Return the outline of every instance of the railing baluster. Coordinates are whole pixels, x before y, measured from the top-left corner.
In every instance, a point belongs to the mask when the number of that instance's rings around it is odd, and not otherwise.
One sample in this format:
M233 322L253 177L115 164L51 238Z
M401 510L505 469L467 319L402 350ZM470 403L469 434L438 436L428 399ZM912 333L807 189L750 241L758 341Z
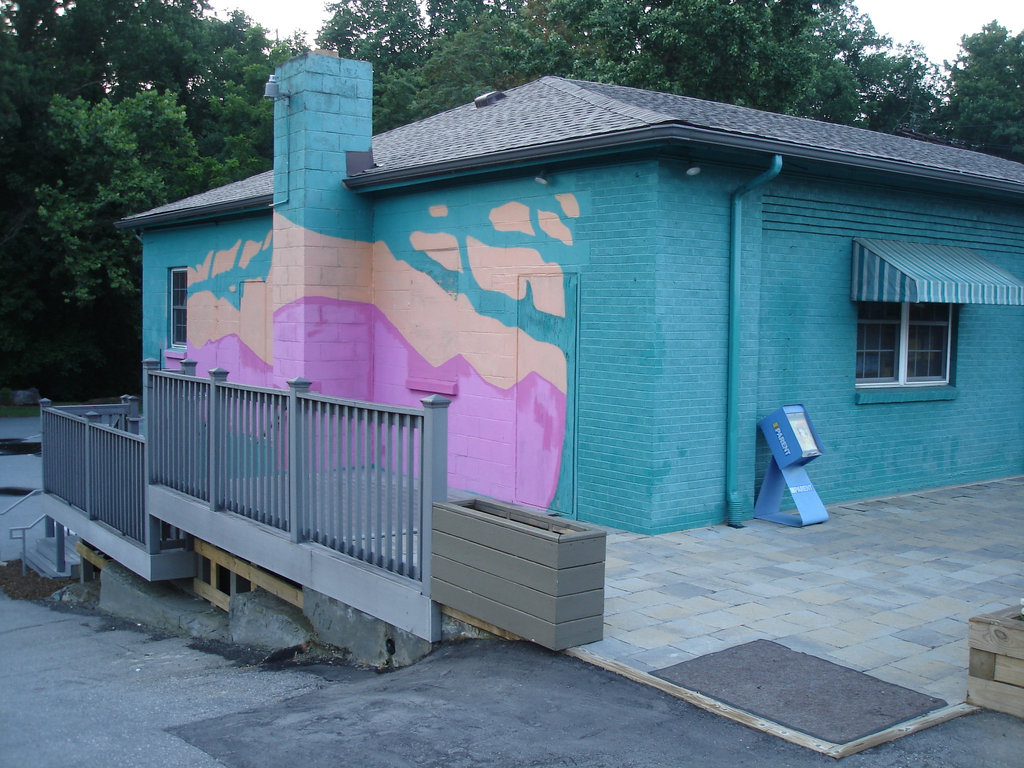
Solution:
M344 405L339 407L341 439L342 444L341 459L340 463L342 475L342 507L346 512L343 517L343 537L345 542L343 550L348 555L353 555L354 535L353 516L351 512L353 503L351 463L351 433L352 427L351 410L349 406Z
M385 536L384 567L392 572L395 568L394 547L396 533L393 517L394 504L395 500L392 493L394 476L394 468L392 460L394 439L395 420L396 414L386 413L386 437L385 441L386 461L384 465L384 478L386 482L385 493Z

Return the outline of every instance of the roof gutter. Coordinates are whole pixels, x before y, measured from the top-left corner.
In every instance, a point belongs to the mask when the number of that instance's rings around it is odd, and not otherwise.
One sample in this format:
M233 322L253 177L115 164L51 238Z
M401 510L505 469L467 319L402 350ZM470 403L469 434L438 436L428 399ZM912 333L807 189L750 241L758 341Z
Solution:
M425 165L380 171L371 170L345 180L345 186L355 191L375 191L441 180L447 177L490 172L506 167L583 153L624 151L646 144L680 142L751 151L863 169L896 174L908 177L950 183L1017 195L1024 195L1024 182L981 176L926 166L904 161L866 156L807 146L797 143L718 131L673 122L617 132L496 152L485 157L475 156Z
M727 511L726 522L730 527L741 528L742 504L738 488L739 397L740 381L740 345L742 334L741 300L743 203L746 196L776 178L782 170L783 158L777 153L773 156L770 168L742 185L733 192L731 199L730 270L729 305L726 434L726 493Z
M115 228L138 230L169 223L180 223L186 221L202 220L216 215L233 214L241 214L260 211L269 207L273 201L273 194L267 194L244 199L180 210L170 211L158 214L123 219L114 223Z

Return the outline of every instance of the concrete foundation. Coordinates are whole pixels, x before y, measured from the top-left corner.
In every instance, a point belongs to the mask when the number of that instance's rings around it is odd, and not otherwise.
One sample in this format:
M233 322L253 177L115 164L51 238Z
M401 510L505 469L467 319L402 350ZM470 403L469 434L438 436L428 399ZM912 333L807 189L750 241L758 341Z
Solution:
M189 596L165 582L148 582L112 561L101 570L99 608L107 613L177 634L186 634L198 638L223 641L229 641L228 616L203 600Z
M434 648L431 643L335 600L309 589L304 589L304 613L311 623L319 641L342 650L351 661L380 668L395 668L411 665L428 654Z
M299 646L329 649L352 663L380 668L398 668L413 664L434 650L432 643L313 590L303 589L303 611L260 589L231 596L228 614L201 599L193 597L165 582L148 582L112 561L100 574L99 608L107 613L170 632L274 651ZM446 615L443 625L443 640L450 641L493 636Z
M292 648L296 646L306 646L314 640L313 628L300 609L262 590L236 594L230 597L228 620L232 642L243 645L274 649Z

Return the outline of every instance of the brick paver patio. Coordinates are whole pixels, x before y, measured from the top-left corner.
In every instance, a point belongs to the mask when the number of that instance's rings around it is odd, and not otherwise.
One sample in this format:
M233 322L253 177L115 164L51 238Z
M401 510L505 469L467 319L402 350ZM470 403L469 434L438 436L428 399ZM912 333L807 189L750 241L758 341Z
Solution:
M831 506L829 522L800 529L754 520L741 530L721 526L658 536L613 532L608 539L604 640L583 647L589 652L646 672L762 637L953 703L965 701L967 674L967 629L970 616L1017 604L1024 595L1024 476Z

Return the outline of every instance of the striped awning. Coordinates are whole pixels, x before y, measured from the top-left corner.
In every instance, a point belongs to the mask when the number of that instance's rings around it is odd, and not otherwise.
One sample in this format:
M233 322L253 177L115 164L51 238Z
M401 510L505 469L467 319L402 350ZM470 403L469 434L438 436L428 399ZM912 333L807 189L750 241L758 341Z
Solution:
M851 298L856 301L932 303L1024 305L1024 282L967 248L904 241L855 238L853 244Z

